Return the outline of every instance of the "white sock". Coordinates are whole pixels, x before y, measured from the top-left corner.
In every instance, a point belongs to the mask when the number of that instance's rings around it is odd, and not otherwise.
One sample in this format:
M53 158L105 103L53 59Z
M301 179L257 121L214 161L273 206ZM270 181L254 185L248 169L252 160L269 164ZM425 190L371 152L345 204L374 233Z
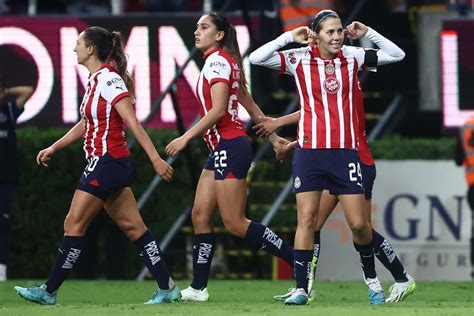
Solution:
M4 264L0 264L0 281L6 281L6 274L7 266Z

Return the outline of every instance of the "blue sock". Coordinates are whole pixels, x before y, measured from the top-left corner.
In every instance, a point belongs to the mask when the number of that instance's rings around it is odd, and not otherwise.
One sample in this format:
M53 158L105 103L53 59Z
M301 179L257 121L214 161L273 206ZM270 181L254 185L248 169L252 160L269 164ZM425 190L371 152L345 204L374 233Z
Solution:
M373 246L375 255L378 259L392 275L396 282L404 282L408 281L404 268L393 249L389 242L381 235L376 231L372 229L373 239Z
M58 250L58 253L49 278L46 282L46 291L51 294L57 291L57 290L68 276L69 272L77 261L82 251L82 246L84 238L83 236L64 236L63 243Z
M372 244L372 240L369 244L363 245L359 245L355 243L354 242L354 246L359 255L361 264L365 278L375 278L376 276L374 257L373 242Z
M215 248L215 237L214 233L206 233L202 234L195 234L193 237L193 280L191 284L192 288L201 290L207 287L208 280L209 278L210 268Z
M313 254L313 250L300 250L294 249L294 273L296 281L296 287L305 289L306 292L308 292L308 285L309 275L311 268L311 262Z
M293 248L289 246L289 245L270 229L262 224L251 221L247 232L245 238L250 245L255 249L263 249L276 256L280 257L292 266L293 266L294 262L294 253Z
M147 230L141 237L134 241L135 244L140 251L140 255L143 259L146 266L154 278L157 282L160 289L167 290L174 287L175 284L172 279L164 259L162 256L160 247L154 238L150 230Z

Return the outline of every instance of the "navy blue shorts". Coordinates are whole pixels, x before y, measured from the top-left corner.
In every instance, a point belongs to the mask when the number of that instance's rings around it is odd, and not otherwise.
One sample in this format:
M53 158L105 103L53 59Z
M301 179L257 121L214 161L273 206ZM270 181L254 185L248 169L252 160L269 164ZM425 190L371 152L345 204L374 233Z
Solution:
M214 180L222 180L231 178L242 179L246 178L252 159L252 151L250 141L247 136L242 136L230 140L221 138L215 150L211 152L208 159L203 169L214 171Z
M360 165L357 151L350 149L302 149L298 146L295 151L292 161L293 189L293 193L328 190L332 194L336 195L345 194L364 194Z
M372 192L374 183L376 176L376 169L375 165L366 165L361 163L361 167L362 177L364 189L364 195L366 200L371 200L372 198Z
M129 187L132 180L133 172L131 157L127 157L115 159L107 152L103 157L95 157L88 159L88 163L83 172L77 186L77 189L87 192L105 201L111 195L123 188Z

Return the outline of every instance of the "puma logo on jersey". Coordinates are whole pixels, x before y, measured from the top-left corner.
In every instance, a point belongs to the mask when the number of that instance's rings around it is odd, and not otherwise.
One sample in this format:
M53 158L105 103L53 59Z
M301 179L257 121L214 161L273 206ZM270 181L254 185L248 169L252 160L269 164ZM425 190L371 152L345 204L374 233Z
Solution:
M221 174L222 177L223 175L224 169L216 169L217 172Z
M119 89L123 91L123 87L121 86L115 86L116 89Z

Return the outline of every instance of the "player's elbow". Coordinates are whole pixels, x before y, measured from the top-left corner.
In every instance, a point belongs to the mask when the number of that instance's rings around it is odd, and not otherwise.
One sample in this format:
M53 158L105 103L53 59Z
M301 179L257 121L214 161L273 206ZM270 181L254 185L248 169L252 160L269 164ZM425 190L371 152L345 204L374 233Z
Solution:
M217 119L219 120L223 118L227 112L227 109L224 107L220 107L216 109L215 114Z
M395 57L395 61L397 62L402 61L405 57L406 55L404 51L400 49L400 51L398 53Z
M252 52L249 56L249 62L252 64L257 65L262 61L258 58L257 54L254 53L256 52Z

